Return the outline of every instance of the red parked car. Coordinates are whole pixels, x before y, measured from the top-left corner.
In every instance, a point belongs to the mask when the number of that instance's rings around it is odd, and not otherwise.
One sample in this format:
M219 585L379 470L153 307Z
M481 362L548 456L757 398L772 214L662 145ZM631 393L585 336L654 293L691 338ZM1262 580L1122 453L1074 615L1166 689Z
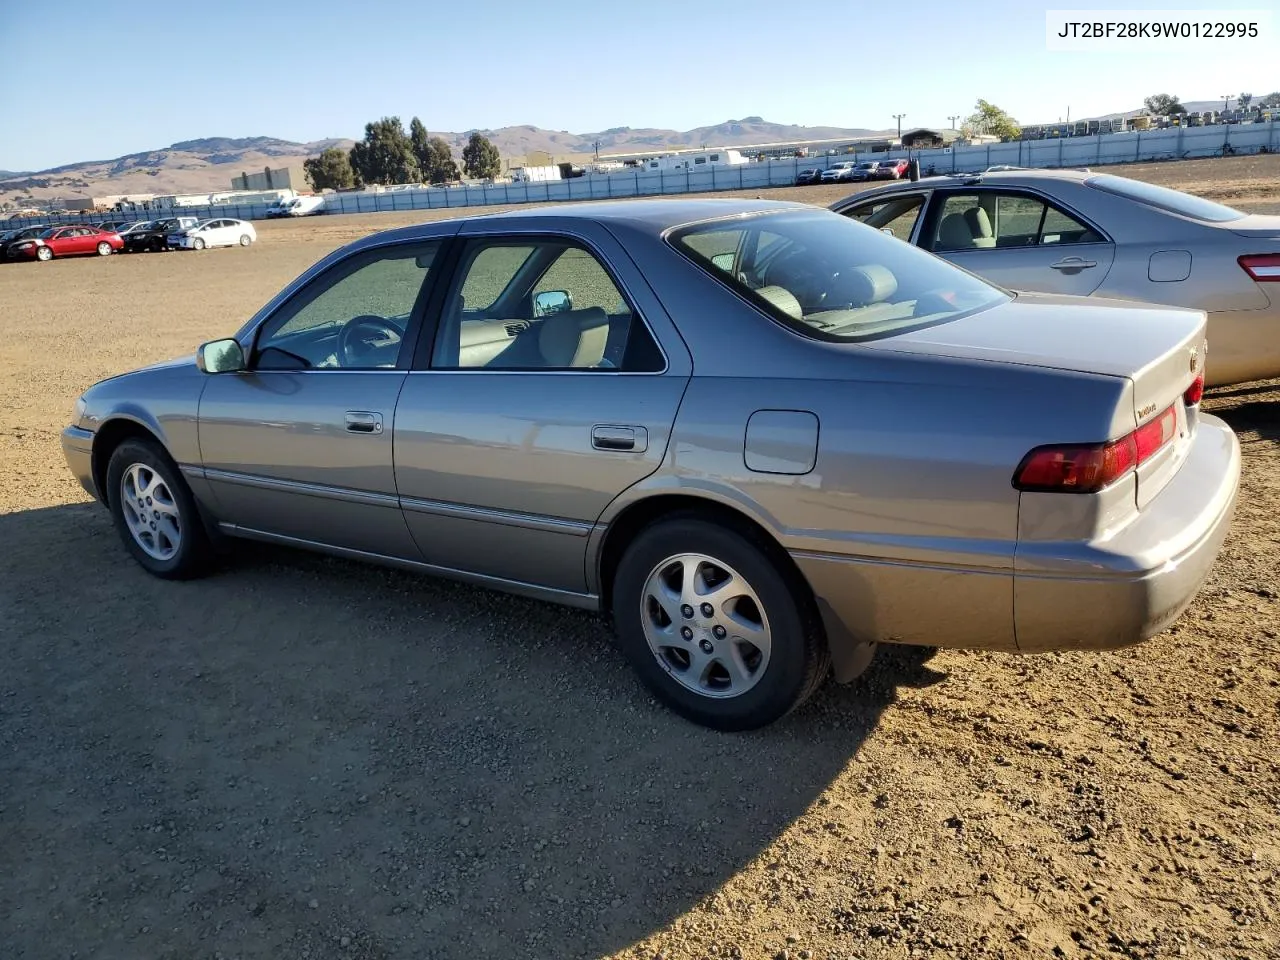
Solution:
M14 244L10 249L10 257L47 261L56 257L89 254L106 256L123 248L124 242L118 234L83 225L52 226L34 238Z
M875 175L875 179L886 179L895 180L900 179L907 174L909 164L907 159L891 160L881 161Z

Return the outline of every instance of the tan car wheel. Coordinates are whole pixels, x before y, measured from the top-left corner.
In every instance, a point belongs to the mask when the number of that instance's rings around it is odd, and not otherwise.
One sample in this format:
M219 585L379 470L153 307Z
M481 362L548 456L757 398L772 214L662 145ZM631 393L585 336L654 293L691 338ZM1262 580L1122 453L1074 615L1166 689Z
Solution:
M628 548L618 567L613 584L612 612L621 648L652 692L673 710L696 723L722 730L747 730L770 724L806 701L824 680L830 664L827 646L805 587L776 565L765 545L738 531L690 514L663 520L643 531Z
M185 579L200 575L207 569L212 553L194 498L177 467L158 444L143 440L126 440L112 453L108 466L104 493L118 532L130 553L149 572L166 579Z

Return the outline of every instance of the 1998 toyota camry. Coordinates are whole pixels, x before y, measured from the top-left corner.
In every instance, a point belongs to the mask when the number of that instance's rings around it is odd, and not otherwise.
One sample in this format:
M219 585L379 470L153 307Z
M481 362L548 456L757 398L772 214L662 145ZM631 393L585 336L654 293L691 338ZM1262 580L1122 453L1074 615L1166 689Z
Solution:
M446 221L377 233L334 252L300 276L230 338L204 344L195 355L99 382L84 394L62 441L72 472L110 510L127 549L151 573L177 579L203 572L225 536L278 542L422 570L610 614L623 650L652 692L687 719L726 730L769 724L805 700L831 672L844 683L865 669L878 642L1024 651L1109 648L1138 642L1166 628L1192 600L1220 548L1234 511L1241 453L1233 431L1199 409L1205 351L1203 311L1007 292L916 248L832 212L792 203L715 199L611 201Z

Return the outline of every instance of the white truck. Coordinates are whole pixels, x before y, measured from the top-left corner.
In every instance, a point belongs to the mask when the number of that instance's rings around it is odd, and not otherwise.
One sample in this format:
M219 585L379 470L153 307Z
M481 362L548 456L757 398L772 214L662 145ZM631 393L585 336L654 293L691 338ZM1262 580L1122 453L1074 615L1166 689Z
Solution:
M324 200L323 196L305 195L301 195L278 200L267 207L266 216L269 218L302 216L320 214L324 212Z

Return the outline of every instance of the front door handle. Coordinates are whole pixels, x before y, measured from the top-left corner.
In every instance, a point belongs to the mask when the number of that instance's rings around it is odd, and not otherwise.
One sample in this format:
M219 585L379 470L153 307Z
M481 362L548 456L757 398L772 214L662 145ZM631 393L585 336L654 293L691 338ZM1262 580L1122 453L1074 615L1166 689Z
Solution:
M1075 256L1070 256L1051 264L1051 268L1065 272L1074 271L1095 267L1097 265L1096 261L1088 260Z
M591 434L592 446L598 450L644 452L647 448L647 431L644 427L616 425L594 425Z
M363 434L377 435L383 432L383 419L382 414L376 412L360 411L348 411L345 416L345 427L348 432Z

